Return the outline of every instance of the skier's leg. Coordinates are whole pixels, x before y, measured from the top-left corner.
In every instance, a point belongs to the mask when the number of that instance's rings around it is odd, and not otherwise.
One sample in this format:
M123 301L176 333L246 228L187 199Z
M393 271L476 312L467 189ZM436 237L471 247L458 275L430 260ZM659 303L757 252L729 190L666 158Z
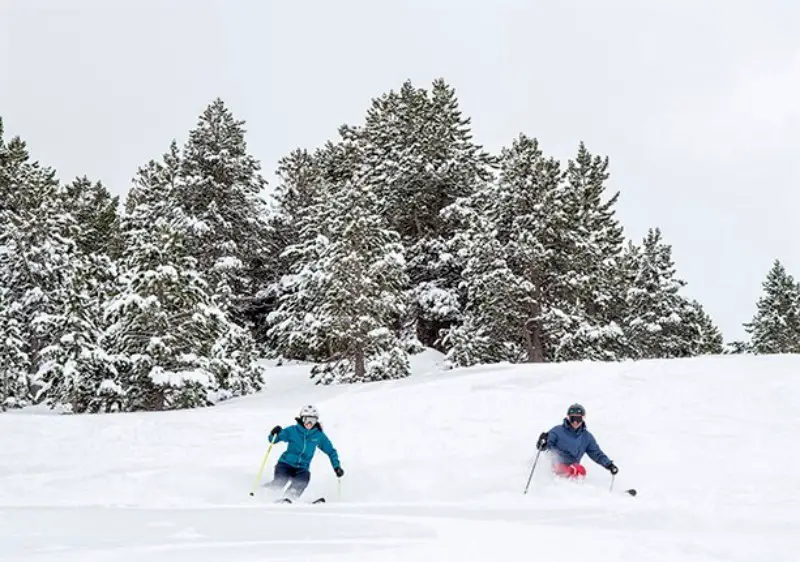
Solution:
M296 469L296 470L286 494L289 497L296 498L300 497L308 485L310 480L310 472L303 469Z
M553 472L558 476L563 477L570 477L572 474L571 466L563 463L554 463L552 467Z
M586 476L586 472L585 467L578 463L569 464L557 463L553 465L553 472L559 476L573 479Z
M282 489L287 483L293 474L293 467L282 462L278 462L275 467L273 480L266 486L270 489Z

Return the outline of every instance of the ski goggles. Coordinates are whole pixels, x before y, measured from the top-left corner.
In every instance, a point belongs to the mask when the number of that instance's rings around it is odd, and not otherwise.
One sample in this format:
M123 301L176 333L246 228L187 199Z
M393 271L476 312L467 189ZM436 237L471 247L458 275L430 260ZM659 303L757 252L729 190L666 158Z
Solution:
M572 423L579 422L583 422L583 416L579 415L570 415L568 418L569 422Z
M309 423L314 424L318 421L318 418L313 416L305 416L301 418L304 425Z

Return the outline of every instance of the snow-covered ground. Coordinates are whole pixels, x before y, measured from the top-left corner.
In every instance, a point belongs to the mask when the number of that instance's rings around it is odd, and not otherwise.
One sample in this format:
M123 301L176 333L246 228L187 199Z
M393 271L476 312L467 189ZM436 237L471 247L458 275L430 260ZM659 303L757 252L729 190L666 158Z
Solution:
M274 368L265 392L199 411L63 417L38 408L0 415L0 561L253 561L257 560L384 561L611 561L615 562L702 561L797 561L800 554L800 480L797 475L800 416L800 357L734 356L634 363L498 366L437 372L433 352L416 358L415 374L407 380L356 386L318 387L311 384L302 365ZM261 488L254 499L248 495L267 446L266 436L273 424L287 425L307 401L317 405L346 472L340 488L326 456L318 451L307 497L327 496L327 505L276 505ZM609 473L585 458L589 474L584 485L554 482L542 456L527 495L522 494L536 453L534 444L539 433L560 422L568 404L579 401L587 407L589 425L604 450L621 468L611 493ZM273 448L263 482L284 446ZM620 492L630 486L640 491L634 499Z

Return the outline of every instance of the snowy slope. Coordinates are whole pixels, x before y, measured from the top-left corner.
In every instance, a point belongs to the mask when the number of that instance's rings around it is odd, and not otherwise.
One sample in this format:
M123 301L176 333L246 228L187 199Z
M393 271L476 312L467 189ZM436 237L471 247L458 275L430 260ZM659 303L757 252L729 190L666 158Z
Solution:
M800 358L735 356L617 364L576 364L485 367L437 373L431 352L416 359L415 375L406 380L357 386L314 387L300 365L272 369L267 391L208 409L181 412L61 417L40 409L0 415L0 561L243 561L260 560L491 561L797 561L800 557L800 485L796 476L800 394ZM316 403L346 472L340 491L326 456L317 454L307 497L328 496L326 505L275 505L261 489L254 499L247 496L266 449L266 433L276 422L286 426L304 402ZM541 459L528 495L522 495L534 456L537 434L561 421L566 406L576 400L588 407L588 423L602 447L621 469L611 494L609 473L585 458L589 476L584 486L554 482ZM635 486L640 494L634 499L618 491ZM274 448L263 481L282 449Z

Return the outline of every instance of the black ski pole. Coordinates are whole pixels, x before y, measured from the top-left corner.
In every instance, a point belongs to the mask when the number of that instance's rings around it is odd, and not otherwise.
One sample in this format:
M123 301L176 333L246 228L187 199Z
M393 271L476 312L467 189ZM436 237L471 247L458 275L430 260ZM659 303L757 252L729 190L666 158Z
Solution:
M532 478L534 471L536 467L541 450L538 450L527 482L524 492L524 494L527 494Z
M615 476L613 473L612 475L610 488L609 492L613 491L614 482L615 478Z

